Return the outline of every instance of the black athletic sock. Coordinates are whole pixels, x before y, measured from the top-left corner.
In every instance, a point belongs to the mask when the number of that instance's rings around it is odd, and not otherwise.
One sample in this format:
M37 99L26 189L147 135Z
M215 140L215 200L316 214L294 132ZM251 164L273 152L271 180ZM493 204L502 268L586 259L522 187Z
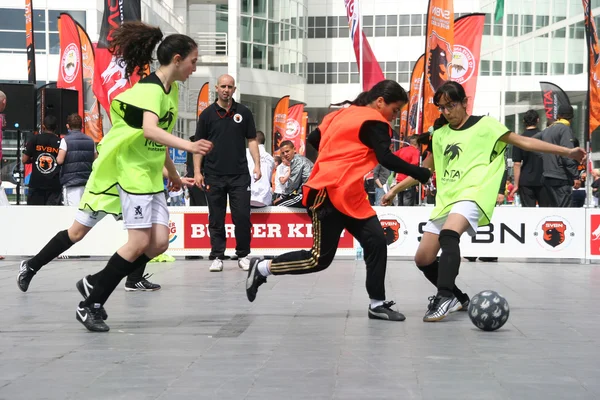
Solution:
M145 262L131 273L127 276L127 282L137 283L141 280L145 271L146 265L149 260L147 256L143 255L148 261ZM138 261L137 259L136 262Z
M137 272L140 268L142 275L146 265L150 260L150 258L144 254L142 254L132 263L131 268L134 268L132 273L131 270L127 271L128 279L129 282L131 276ZM103 270L95 274L88 277L87 280L90 285L95 286Z
M57 233L42 249L39 253L29 260L27 262L28 267L37 272L44 266L74 245L74 243L70 240L67 229Z
M418 267L427 279L437 288L438 275L439 265L439 260L436 259L432 264L422 267ZM459 300L464 299L465 295L455 284L453 291L453 293Z
M96 274L94 279L95 283L91 292L87 299L84 301L84 305L90 307L97 303L103 305L119 283L127 274L131 269L133 263L128 261L121 257L118 253L114 253L103 270Z
M445 229L440 232L439 239L442 252L440 256L438 278L437 282L438 294L442 296L448 297L454 294L455 284L455 280L458 274L461 260L459 242L460 244L460 236L456 231Z

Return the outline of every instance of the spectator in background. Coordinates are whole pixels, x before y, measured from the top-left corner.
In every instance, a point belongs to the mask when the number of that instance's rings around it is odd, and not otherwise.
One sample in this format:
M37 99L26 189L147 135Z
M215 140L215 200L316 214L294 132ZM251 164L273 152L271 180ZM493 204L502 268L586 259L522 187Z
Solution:
M514 164L514 186L510 193L511 196L518 192L520 201L522 207L536 207L536 203L541 207L549 207L549 201L542 182L543 163L542 154L523 150L517 147L513 147L512 156ZM532 137L536 135L540 132L538 128L539 120L539 115L535 110L531 109L525 113L523 120L525 131L521 134L526 137Z
M82 126L82 118L77 114L72 114L67 117L67 126L68 134L61 140L57 160L57 164L61 166L60 173L60 183L63 188L63 202L65 206L79 206L85 187L92 170L92 164L97 156L95 144L92 138L81 132Z
M265 141L265 134L261 131L256 131L256 139L258 144L260 159L260 165L262 176L258 181L252 180L251 187L251 200L250 202L252 207L264 207L272 205L273 195L271 187L271 178L273 174L274 166L275 162L273 157L266 150L264 145ZM246 150L246 155L249 171L254 171L254 162L249 149Z
M571 203L571 196L573 184L578 175L577 170L578 162L572 159L552 154L542 154L543 166L543 183L549 202L548 206L553 207L570 207ZM535 138L541 139L545 142L569 148L574 148L574 137L570 125L573 118L573 108L569 105L561 105L558 109L558 117L557 121L543 131L535 135Z
M2 142L3 128L5 127L6 123L4 116L4 114L0 114L0 171L2 166ZM2 185L1 174L0 176L0 205L8 205L8 201ZM1 113L5 110L7 100L4 92L0 91L0 113ZM0 255L0 260L4 260L4 256Z
M276 167L274 177L274 190L273 205L283 196L287 183L288 178L289 180L290 168L289 161L279 156L275 156L274 161L275 159ZM279 163L277 163L277 159L279 159Z
M61 186L59 173L60 169L57 163L57 158L61 141L60 137L56 135L57 125L56 117L52 115L46 115L42 125L42 134L34 135L28 143L22 157L23 164L33 163L32 170L30 179L27 200L27 205L61 205Z
M369 173L364 176L364 186L369 202L372 206L376 204L375 202L376 196L374 178L374 171L370 171Z
M286 140L281 143L280 148L281 157L290 163L290 171L287 179L280 180L286 184L283 195L278 199L274 205L299 208L304 208L302 201L303 196L302 187L307 181L312 171L313 163L305 157L297 153L294 145L290 140Z
M414 135L409 138L410 145L402 147L396 152L394 154L411 165L419 166L420 162L420 153L417 135ZM418 186L412 186L405 190L398 193L398 206L413 206L417 204ZM396 176L396 183L402 182L407 176L407 175L399 173Z
M379 163L375 168L373 172L375 195L374 205L377 206L381 205L381 200L384 195L388 190L387 183L390 174L390 170L384 167Z

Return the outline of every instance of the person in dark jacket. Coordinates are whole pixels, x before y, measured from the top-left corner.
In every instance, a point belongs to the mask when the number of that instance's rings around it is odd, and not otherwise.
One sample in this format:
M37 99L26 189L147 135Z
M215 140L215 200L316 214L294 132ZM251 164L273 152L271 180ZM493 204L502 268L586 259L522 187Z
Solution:
M578 174L577 169L578 163L574 160L564 157L551 154L542 154L543 166L543 183L548 199L550 207L570 207L573 183ZM569 148L574 148L574 137L570 125L573 118L573 108L569 105L561 105L558 110L557 121L543 131L534 136L548 143L554 144Z
M522 207L536 207L537 204L541 207L549 207L549 201L542 183L543 162L541 154L527 151L514 146L512 154L512 158L514 163L514 186L510 194L512 196L518 192ZM528 137L532 137L540 132L538 128L539 120L539 114L534 110L528 110L523 117L523 122L526 130L521 135Z
M62 166L60 174L60 182L63 188L63 202L65 206L78 206L84 191L87 182L92 170L92 165L97 155L93 139L81 132L82 126L82 118L77 114L72 114L67 117L67 125L68 133L61 141L57 158L57 164Z

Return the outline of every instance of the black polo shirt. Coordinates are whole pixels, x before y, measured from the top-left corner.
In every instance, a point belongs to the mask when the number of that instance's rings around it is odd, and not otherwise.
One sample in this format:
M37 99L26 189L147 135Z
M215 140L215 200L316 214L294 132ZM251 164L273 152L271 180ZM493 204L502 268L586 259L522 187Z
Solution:
M246 139L256 138L256 129L252 113L247 107L232 100L232 105L228 111L219 106L216 101L204 110L198 120L195 137L196 140L205 139L213 143L213 150L204 157L203 170L204 175L234 175L249 174L246 153Z

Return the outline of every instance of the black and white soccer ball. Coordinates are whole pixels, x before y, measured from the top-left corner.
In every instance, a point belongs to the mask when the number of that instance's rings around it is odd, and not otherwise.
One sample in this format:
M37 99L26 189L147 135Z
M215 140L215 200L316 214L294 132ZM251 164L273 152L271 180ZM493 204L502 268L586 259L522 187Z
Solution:
M485 331L493 331L498 329L504 325L508 319L509 315L509 305L505 298L496 292L491 290L486 290L475 295L470 301L468 309L468 315L475 326Z

